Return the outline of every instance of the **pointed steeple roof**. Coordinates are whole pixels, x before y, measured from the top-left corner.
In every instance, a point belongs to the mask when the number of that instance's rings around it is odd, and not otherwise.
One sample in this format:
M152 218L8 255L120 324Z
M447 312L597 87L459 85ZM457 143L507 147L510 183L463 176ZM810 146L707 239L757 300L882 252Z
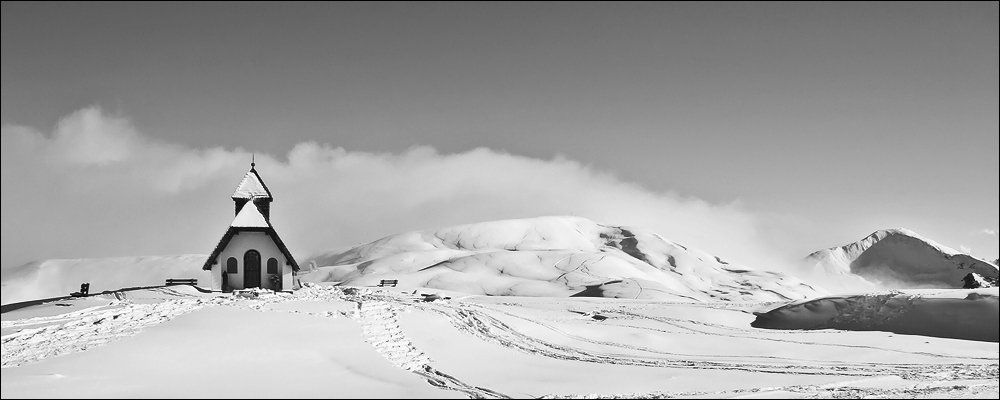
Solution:
M236 189L232 196L233 199L248 199L261 198L272 199L271 193L255 169L255 163L251 163L251 168L245 175Z
M247 202L241 209L230 225L231 227L246 228L264 228L271 227L269 223L264 217L254 202Z

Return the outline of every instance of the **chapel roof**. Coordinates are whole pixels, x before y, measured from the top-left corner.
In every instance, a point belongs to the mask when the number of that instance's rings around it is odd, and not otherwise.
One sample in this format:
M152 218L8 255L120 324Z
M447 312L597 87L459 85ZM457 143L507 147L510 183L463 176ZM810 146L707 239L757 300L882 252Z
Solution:
M245 175L236 189L232 196L233 199L250 199L261 198L272 199L271 193L255 169L255 164L251 162L251 168Z
M265 228L270 227L270 224L259 210L255 202L247 202L241 209L232 222L230 226L244 228L254 227L259 228Z

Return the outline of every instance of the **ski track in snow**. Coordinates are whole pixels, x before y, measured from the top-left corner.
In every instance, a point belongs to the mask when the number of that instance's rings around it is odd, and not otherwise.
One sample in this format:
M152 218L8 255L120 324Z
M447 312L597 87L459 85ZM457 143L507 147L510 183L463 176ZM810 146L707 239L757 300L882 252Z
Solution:
M992 384L963 384L942 383L925 385L921 384L911 387L891 388L857 387L830 385L799 385L775 387L765 387L724 391L659 392L647 393L621 393L609 395L595 394L563 395L544 395L537 398L544 399L659 399L682 398L738 398L758 395L762 398L832 399L846 399L876 398L889 399L916 398L932 399L951 398L996 398L998 385Z
M629 319L648 319L688 331L692 334L718 336L765 341L769 341L816 346L824 346L872 350L925 356L939 358L956 358L952 356L926 352L899 350L873 346L815 342L767 337L768 336L751 336L743 329L700 321L679 319L666 317L656 317L619 310L606 310L600 312L607 314L618 314ZM776 331L766 333L772 335L793 334L800 335L809 334L810 331ZM985 360L996 360L989 357L968 357L964 359ZM654 328L630 326L637 329L652 329ZM727 332L720 334L719 330ZM708 329L699 329L695 327L700 327ZM822 334L826 332L814 332Z
M415 350L402 333L396 321L395 310L413 307L419 310L434 312L445 317L458 329L486 341L522 352L556 359L609 364L694 369L735 370L751 372L802 375L838 375L848 377L894 376L917 381L950 381L976 379L996 380L1000 373L996 360L988 357L972 357L963 359L987 361L992 363L974 363L948 362L929 364L856 363L758 356L697 355L676 353L615 341L593 339L571 333L543 321L524 317L504 310L500 307L464 302L414 302L414 298L406 298L370 289L350 288L344 291L353 295L343 297L359 304L358 319L372 325L365 333L374 338L370 341L376 348L395 341L394 350L380 352L395 364L420 374L413 359L425 356ZM749 328L745 329L692 320L650 316L615 309L597 311L616 319L650 319L698 335L711 335L735 338L894 352L939 358L943 361L957 357L925 352L899 350L868 346L815 342L760 336ZM603 351L591 351L577 346L565 345L526 334L502 321L498 316L517 319L538 325L557 334L583 343L602 346ZM832 390L805 385L771 389L805 393L815 393ZM890 390L870 389L872 395L897 393ZM869 388L838 388L848 391L865 391ZM740 392L705 392L704 394L740 394ZM632 397L650 397L656 394L637 394ZM705 358L724 359L718 361Z
M424 354L415 348L411 342L406 339L401 328L398 324L397 313L393 308L392 303L380 301L362 301L358 303L357 318L361 323L366 340L370 344L381 354L396 366L411 371L418 371L430 363L430 359Z
M620 342L597 340L574 334L542 321L523 317L495 306L458 302L419 302L371 289L351 288L344 291L353 294L342 297L359 303L357 318L367 325L366 334L377 349L395 341L390 351L378 350L389 360L400 367L426 376L418 366L426 358L406 340L396 320L397 310L413 307L419 310L435 312L445 317L458 329L486 341L522 352L556 359L609 364L696 369L734 370L753 372L806 375L839 375L847 377L895 376L914 381L951 381L973 379L996 379L1000 374L997 364L942 363L938 364L900 364L825 362L762 356L712 356L675 353ZM943 395L949 393L988 392L996 386L957 385L923 388L894 389L840 387L828 388L812 385L717 392L618 394L603 398L662 398L682 396L701 396L744 395L765 391L786 391L807 398L827 397L916 396ZM953 360L953 356L923 352L913 352L868 346L838 344L755 336L750 330L700 321L643 315L615 309L597 311L602 314L625 320L651 319L696 335L712 335L736 338L784 342L796 344L832 346L914 354ZM558 334L581 342L603 346L607 351L590 351L577 347L560 344L523 333L493 315L518 319L541 326ZM500 397L496 394L472 393L460 389L471 397ZM581 395L580 398L602 398L598 395ZM424 372L435 371L428 365L423 365ZM994 361L989 356L972 360ZM710 361L705 358L729 359L720 361ZM728 308L732 305L723 305L715 308Z
M597 339L574 333L543 319L531 319L506 310L515 303L483 304L459 301L424 302L415 297L376 289L322 286L308 286L292 294L258 290L250 300L236 295L208 297L183 293L169 288L153 289L169 298L157 303L135 304L122 291L108 297L109 303L59 315L3 321L3 329L22 328L17 332L2 337L2 368L15 367L53 357L82 351L139 333L145 327L153 326L207 306L229 306L267 312L272 304L288 301L348 301L357 304L354 312L339 312L359 322L366 342L393 365L421 376L430 384L441 389L460 392L472 398L508 398L505 394L468 384L433 367L433 361L408 339L398 321L398 312L410 309L435 313L444 317L457 329L487 342L525 353L561 360L608 364L673 368L727 370L798 375L836 375L851 377L897 376L920 384L916 387L899 389L836 387L808 385L712 392L619 394L603 398L658 398L682 396L732 396L774 391L793 393L804 398L945 395L952 393L995 393L996 385L959 383L948 385L948 381L973 380L997 381L999 374L997 360L987 357L970 357L962 359L981 363L948 362L958 357L941 354L804 340L798 335L799 340L785 339L779 330L763 335L752 330L700 321L648 315L614 308L593 311L609 317L606 321L581 321L592 324L605 324L660 333L721 336L728 338L773 341L816 346L833 346L865 350L905 353L941 359L942 363L926 364L899 364L823 361L764 356L683 354L611 339ZM538 326L551 333L544 336L526 334L508 323L514 321ZM634 325L629 321L652 320L676 331ZM702 304L710 308L732 308L729 304ZM339 313L327 312L318 315L335 318ZM589 398L601 398L597 395L580 395ZM545 337L554 335L561 343Z
M38 328L26 328L2 337L2 368L15 367L53 357L83 351L90 348L103 345L115 340L134 335L146 327L158 324L202 307L197 300L183 299L176 299L154 304L132 304L127 300L116 300L109 305L92 307L74 312L50 317L42 317L2 322L2 328L14 328L46 325Z
M208 298L191 295L166 287L150 290L171 298L162 302L137 304L127 298L127 292L121 291L106 295L95 295L90 298L103 297L110 303L54 316L30 318L2 322L2 328L23 328L16 332L2 337L2 362L0 368L15 367L49 358L83 351L137 334L147 327L157 325L206 306L233 306L260 310L270 303L281 301L291 295L266 291L260 292L257 301L244 301L236 296L223 296Z
M463 393L471 398L509 398L509 396L484 388L473 386L434 368L429 357L417 349L412 342L408 340L398 322L398 310L410 306L395 299L388 301L368 291L348 290L338 298L356 302L358 307L354 316L361 324L366 341L379 353L390 362L398 367L424 377L429 384L442 389L456 391Z
M770 357L752 356L718 356L722 358L742 358L748 361L711 361L703 360L714 356L688 355L647 348L626 343L597 340L573 334L541 321L522 317L505 311L476 304L462 304L458 307L436 308L438 312L448 316L456 327L487 341L524 352L558 359L600 363L673 368L733 370L755 372L806 375L829 375L860 376L895 375L906 379L929 380L996 379L1000 374L997 364L906 364L819 362L812 360L802 360L800 364L788 359L770 358L774 362L764 363L759 361ZM562 345L524 334L492 316L487 314L486 310L539 325L558 334L586 343L595 344L611 349L617 348L654 354L650 356L625 355L606 352L587 351L581 348ZM700 334L715 335L754 340L759 339L800 344L838 346L936 356L942 358L954 358L949 356L920 352L910 352L866 346L846 345L756 337L748 329L739 333L722 334L706 330L692 328L686 325L713 325L697 321L647 316L614 310L601 312L607 314L619 313L635 317L652 319ZM977 359L995 361L990 358L973 358ZM729 331L733 327L723 327Z

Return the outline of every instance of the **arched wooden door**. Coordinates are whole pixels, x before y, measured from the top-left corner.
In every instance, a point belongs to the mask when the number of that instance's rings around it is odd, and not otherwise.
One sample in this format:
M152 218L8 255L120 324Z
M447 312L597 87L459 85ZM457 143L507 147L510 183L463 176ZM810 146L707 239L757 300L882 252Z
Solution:
M244 288L257 288L261 287L261 256L259 252L255 250L248 250L244 255L244 275L243 284Z

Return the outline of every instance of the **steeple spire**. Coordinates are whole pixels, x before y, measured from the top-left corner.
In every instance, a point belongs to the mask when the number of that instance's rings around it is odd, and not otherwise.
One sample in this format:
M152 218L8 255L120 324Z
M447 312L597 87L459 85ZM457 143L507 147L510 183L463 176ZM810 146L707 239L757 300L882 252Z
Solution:
M235 213L238 215L246 203L252 201L265 219L269 219L269 212L270 204L273 200L270 192L259 175L255 168L255 155L252 155L251 168L246 173L238 186L232 196L235 203Z
M255 169L255 163L251 163L251 168L245 175L231 197L235 199L272 199L271 194Z

